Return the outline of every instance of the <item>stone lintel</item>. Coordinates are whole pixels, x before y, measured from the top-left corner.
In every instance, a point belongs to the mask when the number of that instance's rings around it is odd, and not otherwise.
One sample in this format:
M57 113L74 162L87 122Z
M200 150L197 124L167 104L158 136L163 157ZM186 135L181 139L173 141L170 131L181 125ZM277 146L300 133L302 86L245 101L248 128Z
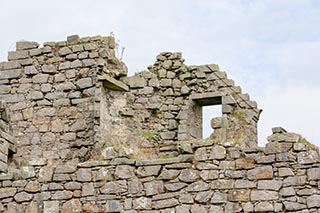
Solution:
M205 93L197 93L191 94L190 98L194 101L201 106L215 105L219 105L222 104L222 99L223 93L219 92L209 92Z
M103 81L104 88L105 87L112 90L124 91L128 91L129 89L129 87L124 83L111 77L108 75L104 74L104 75L98 77L98 81L99 80Z

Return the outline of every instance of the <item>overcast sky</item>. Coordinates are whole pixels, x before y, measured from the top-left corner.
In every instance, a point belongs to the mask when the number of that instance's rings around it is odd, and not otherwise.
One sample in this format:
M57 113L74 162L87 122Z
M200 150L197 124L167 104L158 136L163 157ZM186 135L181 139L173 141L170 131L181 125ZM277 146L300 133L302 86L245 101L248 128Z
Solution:
M21 40L27 40L40 42L65 40L68 35L77 34L81 36L108 35L113 31L119 41L120 45L125 47L123 58L129 69L130 74L143 70L149 65L153 63L157 54L162 51L181 51L188 65L195 64L218 63L221 69L227 71L228 77L234 79L237 85L241 86L244 92L249 93L252 99L257 101L260 108L264 109L259 124L259 145L265 144L267 136L271 134L271 126L281 126L290 131L300 133L315 144L320 145L320 129L318 124L320 120L320 26L320 0L314 0L189 0L163 0L159 1L143 0L57 0L53 1L33 0L24 1L14 0L1 0L0 13L1 36L0 43L0 61L6 60L7 51L14 50L15 42Z

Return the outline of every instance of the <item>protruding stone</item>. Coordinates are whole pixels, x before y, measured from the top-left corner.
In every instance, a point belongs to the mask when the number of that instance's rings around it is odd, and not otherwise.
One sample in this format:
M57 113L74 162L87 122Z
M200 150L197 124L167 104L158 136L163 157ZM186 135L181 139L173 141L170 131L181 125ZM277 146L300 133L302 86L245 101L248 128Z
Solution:
M39 43L31 41L19 41L17 42L16 43L16 48L17 52L19 50L26 50L30 49L37 48L39 47Z

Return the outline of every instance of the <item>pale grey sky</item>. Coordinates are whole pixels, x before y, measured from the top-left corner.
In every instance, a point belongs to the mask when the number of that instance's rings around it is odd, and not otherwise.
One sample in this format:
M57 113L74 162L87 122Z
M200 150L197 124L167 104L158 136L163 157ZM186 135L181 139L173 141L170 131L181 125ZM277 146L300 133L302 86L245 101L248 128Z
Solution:
M53 1L33 0L24 1L14 0L1 0L0 12L1 37L0 44L0 61L6 60L7 51L14 49L14 42L21 40L29 40L39 42L65 40L68 35L75 34L82 36L105 35L114 32L121 45L126 47L123 59L126 63L131 74L144 69L149 65L153 63L157 54L162 51L182 51L187 64L194 64L217 63L246 92L250 94L252 99L257 101L260 108L264 109L259 124L260 144L264 144L272 126L282 126L288 130L300 133L315 144L320 145L320 134L318 122L320 121L320 76L319 72L320 62L318 58L320 54L320 1L316 0L206 0L199 1L185 0L164 0L160 1L140 0L97 0L93 1L77 0L57 0Z

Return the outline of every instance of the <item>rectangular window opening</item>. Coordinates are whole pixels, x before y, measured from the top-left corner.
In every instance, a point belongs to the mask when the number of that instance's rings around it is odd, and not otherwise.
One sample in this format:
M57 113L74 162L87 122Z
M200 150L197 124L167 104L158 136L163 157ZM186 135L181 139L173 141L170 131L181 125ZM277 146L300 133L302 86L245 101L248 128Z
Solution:
M213 130L211 126L211 119L215 117L221 117L222 115L222 105L210 105L208 106L203 106L202 109L202 138L204 139L210 137L210 136L213 132Z

